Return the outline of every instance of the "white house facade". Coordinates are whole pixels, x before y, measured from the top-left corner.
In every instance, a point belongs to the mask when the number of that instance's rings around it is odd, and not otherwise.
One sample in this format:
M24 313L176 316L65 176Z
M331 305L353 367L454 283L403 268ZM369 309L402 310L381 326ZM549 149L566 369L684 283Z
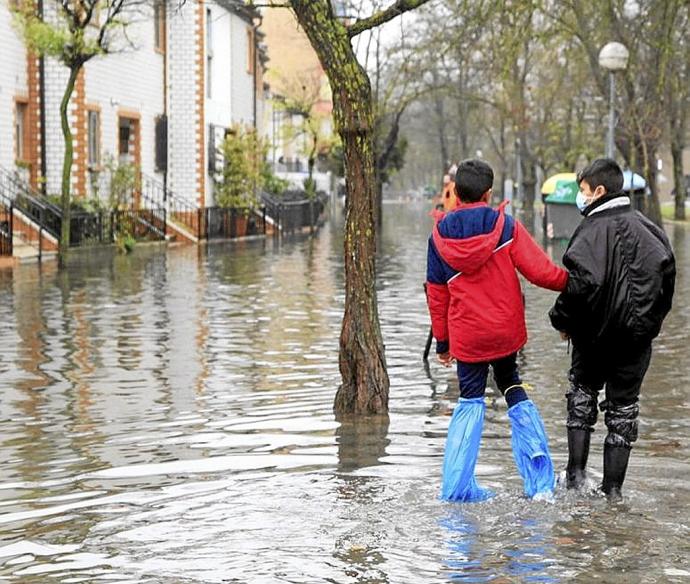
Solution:
M134 14L124 15L132 20L127 33L130 43L119 42L108 55L94 58L86 63L77 79L70 110L72 131L74 136L74 163L72 175L72 188L76 197L107 197L109 180L108 168L125 163L134 164L142 173L162 181L164 169L156 165L156 123L165 115L165 28L164 13L154 6L145 4ZM46 190L49 194L60 192L64 148L59 113L59 107L67 81L68 70L54 59L46 59L45 74L45 126L47 159ZM46 3L46 10L56 11L55 3Z
M40 170L41 157L39 136L40 132L39 98L40 94L39 75L40 63L37 57L28 53L20 36L13 25L13 19L7 0L0 0L0 54L2 58L0 69L0 168L11 173L18 171L28 180L33 173L35 181Z
M70 123L74 139L72 190L74 197L107 197L110 168L125 163L134 164L143 176L169 188L176 196L198 206L213 205L213 179L218 147L226 132L235 122L256 127L263 101L263 61L257 48L257 15L238 0L191 0L172 10L162 1L138 5L137 12L123 15L129 22L126 41L120 40L113 53L89 60L79 74L70 104ZM0 54L4 55L0 73L0 166L13 172L19 169L34 188L50 195L60 193L64 149L59 109L68 78L68 69L52 57L41 59L28 54L23 41L13 25L8 0L0 0ZM44 19L54 21L58 18L58 2L51 0L43 1Z
M230 0L186 3L169 18L168 83L168 134L169 142L168 187L177 195L196 202L200 206L214 205L214 178L222 162L218 150L229 128L235 123L251 126L256 125L257 111L264 94L254 89L261 76L261 64L258 60L256 46L256 25L253 12L249 11L242 2Z

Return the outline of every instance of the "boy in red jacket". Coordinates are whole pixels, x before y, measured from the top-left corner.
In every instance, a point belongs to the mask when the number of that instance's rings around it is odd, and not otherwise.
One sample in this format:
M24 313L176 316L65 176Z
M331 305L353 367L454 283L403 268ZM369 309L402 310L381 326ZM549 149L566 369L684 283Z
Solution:
M485 410L484 396L489 367L492 367L497 386L506 399L511 422L513 452L528 496L551 492L554 485L554 474L542 421L533 402L527 398L516 364L517 351L525 345L527 339L522 292L516 269L534 285L561 292L567 284L567 272L553 264L522 225L504 212L505 202L496 210L488 206L493 182L493 170L481 160L466 160L459 164L455 181L460 202L458 208L438 221L429 242L427 272L427 296L439 362L449 367L456 359L460 390L460 398L450 423L444 461L442 495L443 499L466 501L485 499L491 494L477 485L474 475Z

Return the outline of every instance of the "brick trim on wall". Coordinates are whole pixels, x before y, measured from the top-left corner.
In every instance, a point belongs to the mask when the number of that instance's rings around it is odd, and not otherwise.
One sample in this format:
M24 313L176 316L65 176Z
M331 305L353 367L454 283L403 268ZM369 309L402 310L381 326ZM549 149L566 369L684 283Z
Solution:
M118 108L117 113L118 117L123 118L127 118L137 120L141 120L141 113L137 110L126 108Z
M42 133L41 122L41 96L40 89L41 85L39 59L37 55L27 51L27 82L28 88L27 117L26 121L27 129L25 136L27 143L28 162L30 166L29 178L31 187L36 190L40 190L40 185L43 179L41 173L41 137Z
M80 197L87 197L88 137L86 98L85 69L82 68L77 77L75 88L72 100L74 126L72 130L74 142L73 185L73 195Z

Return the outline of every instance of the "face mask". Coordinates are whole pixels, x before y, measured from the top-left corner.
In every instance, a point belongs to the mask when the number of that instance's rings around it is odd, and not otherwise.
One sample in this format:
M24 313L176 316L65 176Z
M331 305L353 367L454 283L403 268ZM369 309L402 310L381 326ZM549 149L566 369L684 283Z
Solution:
M583 212L590 203L590 201L586 198L582 192L583 191L578 191L577 195L576 196L576 205L580 211L581 212Z

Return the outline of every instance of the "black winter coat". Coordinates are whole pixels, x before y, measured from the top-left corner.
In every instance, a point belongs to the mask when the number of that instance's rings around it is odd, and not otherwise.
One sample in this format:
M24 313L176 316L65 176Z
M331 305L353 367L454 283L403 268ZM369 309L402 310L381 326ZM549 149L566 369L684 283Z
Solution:
M671 246L664 232L639 212L632 210L629 201L623 193L614 193L597 200L585 209L585 217L574 233L563 258L563 263L570 273L566 290L559 295L550 313L552 325L558 330L568 333L575 345L608 348L642 345L649 342L658 335L663 320L671 308L675 282L675 260Z

